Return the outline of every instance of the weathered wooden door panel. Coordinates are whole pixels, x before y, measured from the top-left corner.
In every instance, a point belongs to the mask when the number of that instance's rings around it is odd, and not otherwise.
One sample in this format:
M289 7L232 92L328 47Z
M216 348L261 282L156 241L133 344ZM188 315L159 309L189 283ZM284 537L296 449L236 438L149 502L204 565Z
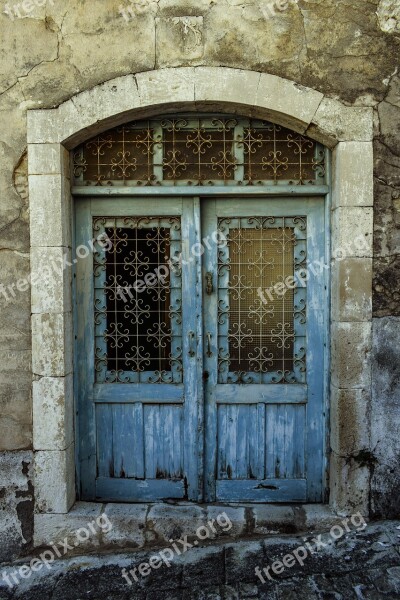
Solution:
M203 237L217 231L226 241L225 247L207 247L203 259L203 279L212 277L212 291L204 285L204 337L206 345L205 359L206 499L225 501L280 502L295 501L320 501L322 497L324 414L323 384L326 313L325 270L317 277L318 270L309 270L306 265L325 263L324 228L324 208L321 200L236 200L205 200L202 205Z
M81 498L89 500L152 501L167 498L214 501L285 502L321 501L322 497L324 438L324 351L326 327L326 270L307 266L325 264L323 200L317 199L182 199L132 198L120 200L80 200L76 211L76 245L85 245L95 237L94 252L77 263L76 286L78 430ZM277 294L275 284L283 283L284 294ZM145 285L136 285L148 275Z
M85 245L94 238L94 253L77 263L77 387L79 395L79 432L81 475L81 495L85 499L148 501L166 498L199 500L199 450L201 446L198 436L202 400L201 379L201 323L199 257L189 257L189 250L198 240L199 227L193 227L199 215L198 202L178 198L173 201L146 200L146 205L139 199L105 201L86 200L79 203L77 210L76 244Z

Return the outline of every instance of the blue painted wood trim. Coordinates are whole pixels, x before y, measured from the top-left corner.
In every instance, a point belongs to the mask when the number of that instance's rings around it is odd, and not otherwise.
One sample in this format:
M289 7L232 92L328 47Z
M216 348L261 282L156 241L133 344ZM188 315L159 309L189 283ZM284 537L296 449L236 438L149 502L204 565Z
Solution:
M200 502L204 500L204 450L205 444L204 433L204 383L203 379L204 359L203 315L203 309L204 305L202 279L202 256L198 256L195 261L196 271L196 284L195 288L196 300L196 332L198 340L198 352L196 360L196 403L197 413L196 418L198 435L197 436L197 448L194 449L197 454L197 500ZM193 201L194 220L195 234L199 248L203 248L201 217L201 209L200 198L196 197Z
M182 230L182 287L183 360L185 408L184 415L184 471L186 478L186 491L188 500L199 501L199 472L200 462L199 458L200 430L202 419L202 405L203 399L202 381L200 376L202 364L201 307L201 292L199 288L198 273L200 266L200 257L193 253L193 248L199 248L201 243L201 233L199 223L199 208L197 202L187 198L183 203Z
M306 446L307 468L307 497L309 502L321 502L323 497L323 466L325 434L325 409L324 386L326 333L328 305L328 300L325 287L325 272L314 274L309 268L307 287L307 379L309 390L307 409L307 439ZM325 208L323 203L319 202L308 217L307 234L307 264L316 265L316 261L325 261Z
M78 500L81 498L81 475L80 452L80 447L79 440L81 439L80 430L80 424L78 416L78 398L79 376L77 348L76 339L76 335L78 316L77 312L76 263L72 267L72 307L73 329L73 413L74 435L75 477L75 482L76 496ZM77 246L76 239L76 221L77 217L75 207L74 198L70 195L71 232L72 256L74 259L74 253Z
M79 437L76 442L79 449L80 473L80 496L87 500L95 500L96 453L97 455L94 406L88 399L89 394L94 381L94 322L92 317L93 311L93 258L91 252L87 257L79 260L76 264L76 326L75 330L76 346L76 363L77 367L76 380L77 415L79 419ZM76 208L76 220L75 237L77 246L82 245L87 246L92 237L92 229L90 207L90 198L78 204Z
M218 353L217 336L217 316L218 312L217 305L217 266L218 262L217 255L218 246L214 243L206 247L203 257L202 283L204 300L203 321L203 335L206 340L209 335L211 355L204 353L204 369L206 376L204 388L205 396L205 453L205 467L204 484L205 502L214 502L216 497L217 461L217 406L214 391L217 384L218 369L217 360ZM206 236L217 230L216 199L209 199L203 202L201 219L203 235ZM211 294L207 294L206 285L206 273L211 273L213 289Z
M185 487L184 480L173 481L171 480L149 480L119 479L100 477L96 483L96 499L101 499L106 498L110 501L118 502L122 501L127 502L146 502L161 501L165 499L183 499L185 492Z
M179 196L188 196L193 197L196 193L200 196L213 196L217 197L224 196L232 196L244 198L254 196L268 197L271 196L300 196L304 197L317 196L323 196L329 192L329 186L324 185L282 186L277 185L275 186L250 186L246 187L240 186L205 186L201 188L201 195L199 188L195 189L191 186L161 187L131 187L125 186L121 187L113 186L76 186L72 188L73 195L79 197L105 197L170 196L174 197Z
M216 493L219 501L230 502L240 502L271 503L275 502L279 503L288 502L303 502L307 501L307 483L305 479L298 479L294 480L284 479L267 479L263 480L218 480L216 484Z
M233 384L221 384L215 386L214 395L216 403L227 404L232 403L253 404L257 404L261 402L277 404L277 403L294 404L307 402L308 389L306 384Z
M160 384L113 384L95 384L93 388L93 392L90 396L93 401L97 403L134 403L139 401L145 403L154 403L160 395ZM162 402L180 403L184 403L184 388L183 384L162 384L163 391Z

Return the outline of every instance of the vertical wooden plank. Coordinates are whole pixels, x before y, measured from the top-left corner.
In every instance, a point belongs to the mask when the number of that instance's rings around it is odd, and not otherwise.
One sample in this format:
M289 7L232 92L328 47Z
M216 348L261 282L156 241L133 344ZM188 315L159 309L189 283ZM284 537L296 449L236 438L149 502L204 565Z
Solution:
M249 436L249 419L250 405L241 405L234 407L237 416L236 423L236 479L247 479L249 476L249 468L250 464L249 447L250 443Z
M217 469L217 478L222 479L227 477L226 473L227 473L226 469L227 465L225 440L227 439L227 405L219 405L217 411L216 415L217 419L217 450L218 454Z
M265 477L265 468L266 446L266 408L264 403L259 403L257 406L257 416L256 437L256 445L257 453L256 470L254 470L254 477L263 480Z
M143 404L138 402L133 404L132 411L133 409L133 421L132 425L134 433L132 452L133 468L134 476L138 478L144 478L145 474L144 455L144 435L143 412Z
M180 407L171 407L172 428L171 429L171 462L170 473L172 478L181 478L183 475L184 464L183 453L183 414L184 410Z
M293 440L294 426L294 416L293 411L297 408L292 405L284 405L282 408L282 415L284 426L284 438L282 452L282 472L284 478L292 478L293 468L293 457L294 449L293 445L294 439Z
M228 479L237 479L237 441L238 419L238 407L233 405L228 405L227 410L227 433L224 442L226 450L227 470Z
M193 455L195 456L193 470L197 472L197 481L193 485L193 493L189 492L189 498L196 499L201 502L204 500L204 470L205 466L204 455L205 436L204 423L205 415L204 410L205 396L203 375L204 369L204 347L203 326L204 322L202 268L203 256L195 257L195 268L196 320L196 333L198 340L198 352L196 362L196 388L194 391L196 404L192 420L197 430L198 434L193 441ZM199 196L193 199L193 220L195 227L195 234L198 241L202 243L202 248L206 246L205 241L203 246L201 215L201 205Z
M205 252L203 256L203 269L202 274L204 305L204 340L209 333L210 337L211 356L204 355L204 369L207 374L205 386L205 480L204 485L206 502L215 502L216 494L217 460L217 449L219 442L217 438L217 407L215 395L215 390L218 380L217 301L218 297L217 268L217 244L213 243L205 247ZM212 199L202 200L202 229L204 237L211 236L217 229L216 200ZM205 273L212 273L213 289L211 295L206 294L205 283ZM221 474L226 472L226 464L221 457L219 467Z
M96 429L94 404L89 399L91 390L94 383L94 342L93 295L93 257L90 252L87 257L79 259L76 264L76 277L74 294L76 319L74 328L75 338L75 368L74 383L76 391L77 405L77 415L79 419L79 437L77 441L80 465L79 497L85 500L95 500L96 496L95 482L96 478ZM77 246L83 245L87 246L92 237L91 199L76 202L75 242Z
M288 405L267 405L267 478L284 478L288 479L301 478L305 476L304 460L305 440L305 405Z
M159 423L160 429L156 438L158 444L157 459L158 471L164 473L164 478L170 477L174 471L174 457L173 436L173 429L174 425L173 416L173 407L160 405L159 409L160 417Z
M157 442L156 437L159 430L159 406L155 405L144 405L144 424L145 472L146 479L154 479L157 475Z
M130 404L116 404L112 406L113 416L113 430L115 434L113 438L114 477L127 478L137 476L135 469L134 449L134 445L136 434L134 419L134 407Z
M235 404L218 405L217 415L218 427L217 443L218 447L218 478L229 479L264 479L265 441L265 409L264 404L257 405Z
M146 479L160 479L177 478L182 477L183 467L183 461L182 442L183 438L182 415L182 407L171 405L145 405L144 410L144 421L145 471Z
M99 404L96 408L97 432L97 468L99 477L114 477L115 475L113 451L113 422L113 407L108 404ZM118 473L116 476L119 477Z
M266 439L267 450L266 469L266 477L271 479L280 478L281 474L280 456L281 442L284 433L280 419L280 405L266 405L266 428L267 432Z
M202 369L203 352L201 322L202 317L201 284L199 277L201 266L201 239L200 218L199 214L200 206L198 198L190 199L183 199L182 230L182 267L183 327L183 358L185 401L184 410L184 468L187 496L188 500L198 500L202 498L202 494L199 485L201 478L199 471L200 462L199 458L199 446L202 450L201 429L203 398Z
M294 412L294 421L293 444L293 467L292 478L301 478L305 477L305 453L306 431L306 421L305 417L306 411L306 406L299 405Z

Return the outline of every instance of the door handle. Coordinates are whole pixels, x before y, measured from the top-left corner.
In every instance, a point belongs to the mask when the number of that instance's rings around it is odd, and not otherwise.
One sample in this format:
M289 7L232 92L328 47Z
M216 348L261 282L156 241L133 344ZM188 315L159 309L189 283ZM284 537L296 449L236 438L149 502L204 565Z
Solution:
M196 353L195 352L194 347L195 337L196 337L194 332L193 331L189 331L188 335L189 345L189 351L188 353L190 357L194 357Z
M206 335L207 341L207 349L206 354L208 357L212 357L213 354L211 350L211 333L209 332L208 331Z
M211 295L213 291L213 275L211 272L207 272L206 275L206 291L207 295Z

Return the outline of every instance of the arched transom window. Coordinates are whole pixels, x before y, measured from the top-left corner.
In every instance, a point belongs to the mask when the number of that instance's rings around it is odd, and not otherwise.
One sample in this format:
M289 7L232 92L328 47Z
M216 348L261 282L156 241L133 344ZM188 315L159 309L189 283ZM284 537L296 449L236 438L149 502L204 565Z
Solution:
M96 136L77 148L74 154L74 171L75 185L120 186L153 186L212 185L216 186L233 185L325 185L325 154L323 146L305 136L266 121L229 115L195 115L187 114L131 122Z

